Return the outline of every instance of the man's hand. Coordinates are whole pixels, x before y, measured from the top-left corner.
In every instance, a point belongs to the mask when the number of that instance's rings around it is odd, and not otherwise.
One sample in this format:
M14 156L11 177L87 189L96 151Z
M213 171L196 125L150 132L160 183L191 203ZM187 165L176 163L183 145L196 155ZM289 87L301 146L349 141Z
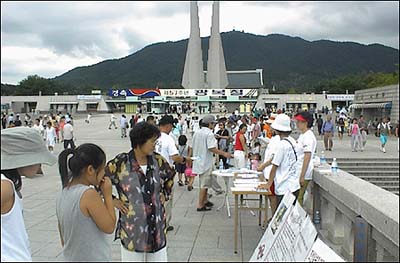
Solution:
M305 181L304 177L300 177L300 183L301 187L304 185Z
M271 189L272 183L268 182L269 183L259 184L257 187L257 189L261 189L259 190L265 189L269 191L267 192L271 192L270 187Z
M234 156L230 153L226 152L225 151L223 156L226 158L231 159L229 158L234 158Z
M257 167L257 171L260 172L262 172L265 168L264 162L263 164L262 164Z

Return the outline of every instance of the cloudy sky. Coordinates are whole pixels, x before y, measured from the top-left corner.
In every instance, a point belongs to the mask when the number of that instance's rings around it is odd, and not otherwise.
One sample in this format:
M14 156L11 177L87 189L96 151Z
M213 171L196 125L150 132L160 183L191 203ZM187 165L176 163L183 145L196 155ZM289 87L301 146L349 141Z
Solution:
M155 42L174 41L188 38L190 29L189 2L24 2L13 2L1 1L1 83L16 84L28 75L36 74L48 78L57 76L75 67L94 64L106 59L121 58L141 49L147 45ZM399 49L399 2L392 2L221 2L220 11L220 28L222 33L233 29L263 35L278 33L294 36L298 36L310 41L324 39L339 41L352 41L367 44L377 43ZM208 36L210 32L212 2L199 2L199 11L201 36Z

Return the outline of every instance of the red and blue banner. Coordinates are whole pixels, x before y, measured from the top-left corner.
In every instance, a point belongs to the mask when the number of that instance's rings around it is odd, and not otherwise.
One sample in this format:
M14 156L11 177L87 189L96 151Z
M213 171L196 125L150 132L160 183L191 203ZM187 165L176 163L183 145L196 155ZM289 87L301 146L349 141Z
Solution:
M162 95L159 89L125 89L119 90L121 89L116 90L112 89L109 89L109 96L112 97L118 97L137 96L143 98L150 98L158 96Z

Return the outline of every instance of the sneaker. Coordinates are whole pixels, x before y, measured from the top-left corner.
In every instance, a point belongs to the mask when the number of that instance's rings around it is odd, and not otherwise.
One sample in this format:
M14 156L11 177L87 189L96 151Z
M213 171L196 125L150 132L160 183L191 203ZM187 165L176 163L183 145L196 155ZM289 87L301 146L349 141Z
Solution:
M168 232L174 230L174 227L172 226L168 226L166 230Z
M188 191L192 191L193 190L193 186L189 186L187 187Z
M386 153L386 151L384 147L382 149L383 153Z
M179 186L183 186L184 185L182 181L180 180L179 179L178 184Z
M197 208L198 213L199 212L206 211L210 211L211 209L212 208L208 207L205 206L201 208Z
M215 205L211 202L209 201L208 200L205 204L206 207L211 207Z

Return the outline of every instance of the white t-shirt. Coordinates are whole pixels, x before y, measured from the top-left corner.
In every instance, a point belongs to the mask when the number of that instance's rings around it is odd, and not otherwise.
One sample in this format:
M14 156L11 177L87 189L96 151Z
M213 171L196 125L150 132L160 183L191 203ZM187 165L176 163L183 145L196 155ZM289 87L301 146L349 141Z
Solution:
M275 187L275 191L276 195L284 195L288 190L292 193L300 189L299 177L299 173L297 173L297 166L296 155L298 155L298 146L296 142L291 136L281 140L277 147L275 156L272 161L272 164L278 166L275 177L274 181ZM295 150L293 150L292 146L287 140L291 142Z
M297 141L298 143L299 148L298 161L298 168L299 178L301 171L302 167L304 158L304 153L307 152L311 152L311 158L307 169L305 175L305 180L312 180L312 174L314 166L313 164L313 160L315 153L317 142L316 138L314 134L311 130L307 130L305 133L300 135Z
M63 132L63 136L64 140L72 140L73 138L73 126L69 123L68 123L64 125Z
M213 153L208 150L217 147L217 141L215 138L212 130L207 127L202 128L194 134L192 142L193 154L194 157L200 157L200 159L194 161L192 171L196 174L202 174L208 170L213 167L214 163Z
M42 136L44 129L42 125L40 125L35 124L32 126L32 130L33 129L39 132L39 134L41 134Z
M280 140L281 140L279 135L275 135L270 139L269 143L265 152L264 161L262 162L265 162L273 157L276 153L277 146L280 144ZM264 176L267 181L268 179L270 174L271 168L272 170L272 165L268 165L263 171Z
M1 173L1 180L5 180L11 182L12 186L14 190L14 202L13 206L10 211L5 214L1 214L1 262L10 261L32 261L29 241L27 233L25 226L23 215L23 204L22 199L20 199L14 188L12 181L7 178Z
M156 143L155 152L156 152L163 156L168 162L171 167L173 165L173 161L171 157L171 156L180 154L179 153L177 147L176 147L174 139L169 135L161 131L161 135L158 139Z

